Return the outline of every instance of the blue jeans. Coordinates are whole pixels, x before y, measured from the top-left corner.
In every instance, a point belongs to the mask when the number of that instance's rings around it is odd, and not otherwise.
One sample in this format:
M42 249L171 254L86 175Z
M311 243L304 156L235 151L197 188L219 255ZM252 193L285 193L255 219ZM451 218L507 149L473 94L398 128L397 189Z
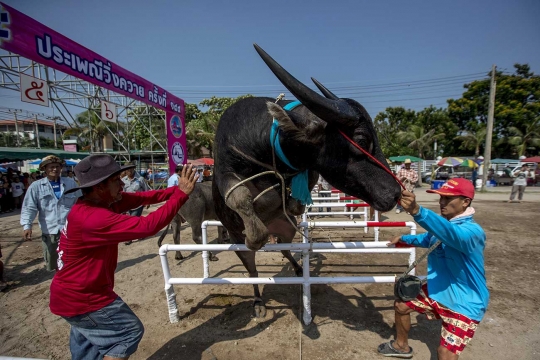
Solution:
M144 333L144 328L142 323L129 307L119 296L112 303L96 311L85 314L72 317L63 317L71 325L70 342L70 348L72 356L72 360L86 360L103 359L103 356L122 358L129 356L136 351Z
M319 193L319 196L322 197L330 197L331 194L327 193ZM327 207L327 212L331 212L333 210L329 207ZM321 207L319 207L319 212L322 212L323 210L323 208ZM321 203L323 202L322 200Z

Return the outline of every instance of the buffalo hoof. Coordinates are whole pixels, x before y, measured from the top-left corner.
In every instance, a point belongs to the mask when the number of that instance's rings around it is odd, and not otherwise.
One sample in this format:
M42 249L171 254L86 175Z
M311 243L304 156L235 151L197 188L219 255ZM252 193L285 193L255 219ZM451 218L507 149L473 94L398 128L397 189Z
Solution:
M304 268L300 267L296 269L295 270L295 275L298 277L303 277L303 269Z
M265 317L267 312L266 307L263 300L259 298L255 299L253 304L254 310L254 314L256 318L263 318Z
M177 251L175 257L176 260L183 260L184 258L181 253L182 252Z
M217 261L220 259L217 256L210 252L209 259L211 261Z

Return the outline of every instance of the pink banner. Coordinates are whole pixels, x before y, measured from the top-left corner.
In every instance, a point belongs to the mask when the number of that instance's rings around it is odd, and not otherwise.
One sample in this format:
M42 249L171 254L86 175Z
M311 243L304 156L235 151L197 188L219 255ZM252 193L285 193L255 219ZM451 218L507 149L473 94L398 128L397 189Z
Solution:
M6 50L89 82L96 85L127 96L163 110L167 113L167 122L171 119L179 119L180 123L179 127L182 131L182 135L178 138L171 132L171 126L168 126L169 151L173 148L170 142L173 137L179 142L185 154L186 147L184 125L184 101L176 96L169 94L162 88L130 72L90 50L7 5L0 3L0 47ZM174 155L169 152L170 163ZM174 171L175 165L169 167ZM185 162L186 156L182 156Z
M177 114L170 112L166 112L167 134L167 142L169 157L169 172L170 174L174 173L177 164L185 164L187 161L186 136L184 123L183 119Z

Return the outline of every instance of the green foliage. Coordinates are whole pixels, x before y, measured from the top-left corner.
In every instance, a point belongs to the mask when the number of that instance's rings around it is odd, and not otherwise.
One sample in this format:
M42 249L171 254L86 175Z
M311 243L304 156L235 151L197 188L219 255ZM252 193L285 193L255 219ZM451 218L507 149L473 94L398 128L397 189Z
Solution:
M64 132L63 137L65 139L72 136L76 136L82 149L92 149L91 144L93 144L93 151L103 151L103 138L108 134L113 133L118 137L123 129L123 124L107 122L100 119L101 107L99 106L80 113L74 118L78 126L72 127Z
M415 111L406 109L402 107L388 107L385 111L378 113L374 120L374 125L378 135L381 148L386 157L404 154L408 152L408 148L406 144L398 139L397 133L400 131L404 131L415 122L416 115Z
M493 154L500 157L516 157L520 152L532 154L537 153L539 149L533 140L535 136L534 124L540 116L540 77L532 73L529 66L525 64L514 64L515 73L509 75L502 72L496 72L496 90L494 114L494 139L503 138L503 141L498 141ZM460 99L449 101L448 112L450 116L463 132L474 133L486 126L489 102L490 73L486 79L463 85L466 90ZM519 140L515 138L516 134L524 139L518 146Z
M156 140L162 140L167 138L166 134L165 111L149 106L133 109L128 111L128 120L127 129L128 134L127 136L130 143L130 148L137 150L154 150L152 151L162 150L159 144Z
M219 120L226 109L236 102L242 99L253 96L248 94L233 98L223 97L219 98L214 96L209 99L202 100L199 105L206 108L206 112L202 112L195 104L186 104L186 136L187 140L188 154L194 157L201 157L203 147L208 149L212 155L215 134Z

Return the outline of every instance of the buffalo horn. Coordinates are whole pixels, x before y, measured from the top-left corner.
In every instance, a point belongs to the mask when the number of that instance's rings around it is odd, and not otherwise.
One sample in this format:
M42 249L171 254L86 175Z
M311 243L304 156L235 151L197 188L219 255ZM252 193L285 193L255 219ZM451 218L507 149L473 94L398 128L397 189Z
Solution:
M358 122L361 115L356 112L345 100L338 98L326 89L322 92L327 96L330 95L334 97L328 99L320 95L300 82L284 69L271 57L261 48L256 44L254 44L255 49L270 69L288 90L305 106L313 113L324 121L338 123L346 125L354 124Z
M339 98L330 91L327 88L314 78L312 76L312 80L317 87L322 93L326 98L333 100L339 100Z

